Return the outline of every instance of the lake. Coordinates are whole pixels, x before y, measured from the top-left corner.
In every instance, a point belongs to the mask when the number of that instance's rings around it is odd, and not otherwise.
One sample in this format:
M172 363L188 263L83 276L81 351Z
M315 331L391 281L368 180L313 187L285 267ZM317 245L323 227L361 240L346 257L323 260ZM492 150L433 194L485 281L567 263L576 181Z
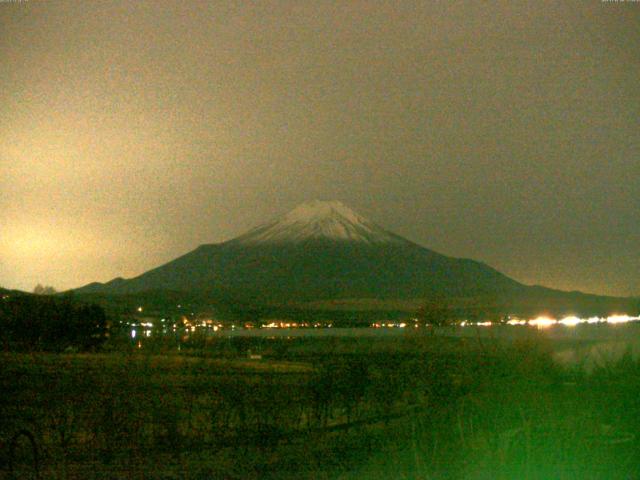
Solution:
M520 341L537 340L550 343L556 359L565 364L579 364L591 369L598 364L618 360L628 351L634 358L640 358L640 321L617 324L597 323L568 326L559 324L542 327L526 325L457 326L453 327L436 328L434 333L438 335L472 339L485 342L508 343ZM428 329L422 328L417 329L407 328L275 328L220 330L215 335L225 337L295 338L304 337L352 337L393 338L405 335L427 334Z

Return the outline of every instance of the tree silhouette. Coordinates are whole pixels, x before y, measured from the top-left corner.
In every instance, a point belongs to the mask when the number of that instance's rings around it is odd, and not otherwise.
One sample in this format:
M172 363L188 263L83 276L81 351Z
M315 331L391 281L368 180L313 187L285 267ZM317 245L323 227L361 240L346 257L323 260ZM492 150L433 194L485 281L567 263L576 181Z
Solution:
M42 284L38 283L34 289L33 293L37 295L53 295L58 292L51 286L43 286Z
M0 336L5 349L30 350L49 350L60 351L70 347L75 349L86 350L95 348L102 344L106 338L107 330L107 318L103 309L96 305L83 305L74 303L68 298L61 299L50 296L16 295L0 302Z

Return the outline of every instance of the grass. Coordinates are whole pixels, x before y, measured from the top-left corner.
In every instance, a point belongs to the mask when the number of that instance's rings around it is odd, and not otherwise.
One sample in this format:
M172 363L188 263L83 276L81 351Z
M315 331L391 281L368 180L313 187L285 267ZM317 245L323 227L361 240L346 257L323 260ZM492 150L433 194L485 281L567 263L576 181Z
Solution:
M105 354L0 354L0 478L9 478L8 455L10 440L20 430L32 432L39 449L41 478L63 479L140 478L164 479L175 478L359 479L363 478L462 479L620 479L640 478L640 363L629 355L616 362L603 362L588 370L560 365L553 360L550 345L536 341L508 345L424 336L388 339L294 339L263 345L264 361L250 361L242 357L216 358L216 348L193 350L181 355L158 355L141 352L116 352ZM20 478L29 478L34 466L28 439L20 438L14 455Z

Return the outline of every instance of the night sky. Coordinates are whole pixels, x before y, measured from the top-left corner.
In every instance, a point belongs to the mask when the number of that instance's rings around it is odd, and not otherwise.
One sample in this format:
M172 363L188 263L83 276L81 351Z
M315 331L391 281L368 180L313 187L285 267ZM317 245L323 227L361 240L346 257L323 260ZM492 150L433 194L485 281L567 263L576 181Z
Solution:
M217 2L140 2L0 2L0 286L31 290L37 282L64 289L119 276L132 277L204 244L224 241L309 199L337 199L384 227L443 254L479 259L523 283L614 295L640 295L640 2L408 2L345 1Z

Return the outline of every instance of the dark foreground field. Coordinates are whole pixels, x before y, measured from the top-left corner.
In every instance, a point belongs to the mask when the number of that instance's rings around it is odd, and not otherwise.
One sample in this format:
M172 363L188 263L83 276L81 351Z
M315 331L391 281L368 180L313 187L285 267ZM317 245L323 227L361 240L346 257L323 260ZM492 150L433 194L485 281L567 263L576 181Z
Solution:
M640 479L640 364L628 358L584 372L578 367L559 367L542 343L514 344L508 347L432 337L406 338L368 346L356 340L277 340L262 360L248 360L228 354L222 359L214 348L169 355L135 352L78 355L32 354L0 354L0 478L87 479L263 479L458 479Z

